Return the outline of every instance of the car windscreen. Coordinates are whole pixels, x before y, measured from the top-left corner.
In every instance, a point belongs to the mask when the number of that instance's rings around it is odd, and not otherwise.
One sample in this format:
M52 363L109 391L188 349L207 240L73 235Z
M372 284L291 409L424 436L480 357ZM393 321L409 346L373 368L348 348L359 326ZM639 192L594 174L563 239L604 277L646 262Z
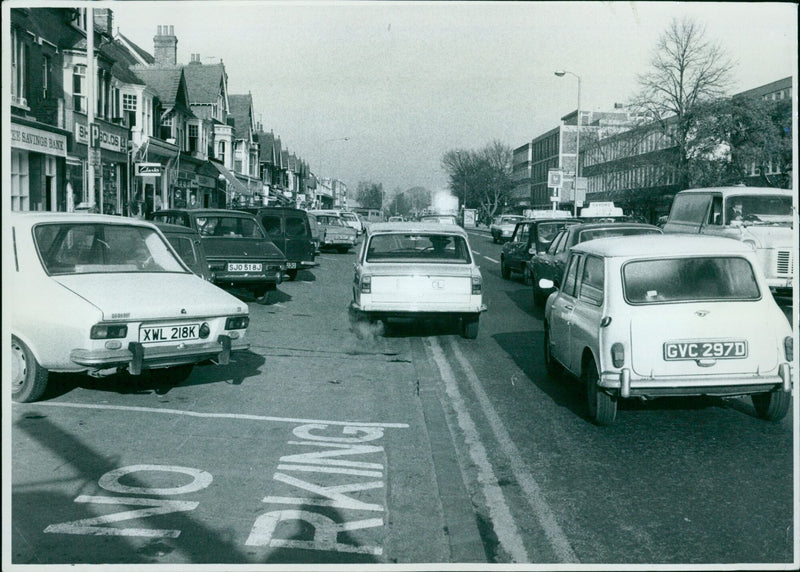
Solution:
M394 233L375 235L371 238L367 249L366 260L370 262L379 262L400 261L469 264L471 259L467 242L463 237L455 235L431 234L413 234Z
M623 227L619 228L605 228L584 230L579 233L578 242L582 242L602 238L619 237L624 236L652 234L662 234L661 230L657 228L644 228Z
M63 275L93 273L138 272L187 272L158 233L151 229L132 225L84 223L54 223L37 225L33 232L37 250L46 272L51 275Z
M792 197L780 195L738 195L727 198L726 203L727 221L737 220L735 206L739 209L740 213L738 219L752 224L765 223L792 223Z
M624 297L630 304L648 304L668 302L723 300L755 300L760 298L760 291L751 264L744 257L685 257L677 258L638 260L626 263L622 269Z
M225 238L232 239L242 238L257 239L262 239L266 238L265 234L262 228L254 218L250 218L233 216L218 216L204 216L196 218L197 228L201 237Z

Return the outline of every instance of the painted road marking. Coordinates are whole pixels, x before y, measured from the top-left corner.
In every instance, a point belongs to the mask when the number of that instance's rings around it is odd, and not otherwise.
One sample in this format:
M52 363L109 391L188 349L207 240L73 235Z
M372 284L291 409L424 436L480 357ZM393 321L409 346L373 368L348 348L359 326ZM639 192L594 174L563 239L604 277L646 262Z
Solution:
M215 418L292 423L342 426L363 427L401 428L408 428L409 424L401 423L384 423L349 421L317 420L243 414L223 413L208 413L174 409L92 404L53 402L37 402L29 404L14 403L15 406L26 406L64 407L151 413L175 415L203 418Z
M488 458L487 452L480 440L478 432L459 391L454 374L436 338L429 338L432 355L445 385L446 392L456 413L459 425L464 433L470 456L478 471L478 481L481 485L486 502L498 541L516 564L530 562L521 537Z
M480 252L475 250L472 250L473 253L476 254L480 255Z
M506 455L515 478L525 493L525 497L540 523L553 549L563 563L579 563L578 559L572 548L566 535L556 520L554 513L545 499L540 487L531 474L509 434L487 395L481 385L479 378L462 352L457 343L452 343L452 349L457 360L464 372L488 420L502 451Z
M487 256L484 256L485 259L497 264L500 262L496 260Z

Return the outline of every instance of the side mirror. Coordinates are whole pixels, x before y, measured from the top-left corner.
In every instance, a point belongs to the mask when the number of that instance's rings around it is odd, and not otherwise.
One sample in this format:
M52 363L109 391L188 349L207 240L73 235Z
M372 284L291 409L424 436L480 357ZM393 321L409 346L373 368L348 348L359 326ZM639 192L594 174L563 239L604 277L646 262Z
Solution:
M528 254L533 255L537 254L536 248L532 246L528 250Z
M555 283L551 280L543 278L541 279L540 279L538 284L540 289L545 290L553 289L555 287Z

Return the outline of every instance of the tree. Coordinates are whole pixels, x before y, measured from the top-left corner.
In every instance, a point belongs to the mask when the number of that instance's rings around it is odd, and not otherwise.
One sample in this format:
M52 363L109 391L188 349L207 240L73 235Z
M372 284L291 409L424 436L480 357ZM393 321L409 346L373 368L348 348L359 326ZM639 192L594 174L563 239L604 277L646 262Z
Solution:
M733 64L725 55L720 46L706 39L704 26L690 19L673 20L658 40L651 59L649 70L638 77L640 90L633 100L633 106L645 121L660 128L677 149L676 164L677 185L681 188L689 188L691 181L691 161L700 157L697 149L693 147L697 116L694 112L699 105L720 99L725 95L730 82L730 74Z
M377 209L381 209L383 206L383 197L384 195L382 183L360 181L357 186L356 197L359 204L364 208Z
M509 146L495 140L478 150L452 150L445 153L442 159L442 164L449 176L450 182L449 187L453 195L459 198L461 205L467 208L478 208L492 216L508 195L514 185L511 176L513 151Z

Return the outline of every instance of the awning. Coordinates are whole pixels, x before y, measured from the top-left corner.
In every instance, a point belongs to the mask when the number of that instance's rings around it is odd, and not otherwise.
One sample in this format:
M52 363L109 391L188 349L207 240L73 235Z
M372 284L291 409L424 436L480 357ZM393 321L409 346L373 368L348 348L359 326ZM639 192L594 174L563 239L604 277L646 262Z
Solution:
M249 196L253 194L247 187L240 182L232 172L222 165L214 162L210 162L225 179L227 182L226 191L226 195L229 196L234 192L240 195Z

